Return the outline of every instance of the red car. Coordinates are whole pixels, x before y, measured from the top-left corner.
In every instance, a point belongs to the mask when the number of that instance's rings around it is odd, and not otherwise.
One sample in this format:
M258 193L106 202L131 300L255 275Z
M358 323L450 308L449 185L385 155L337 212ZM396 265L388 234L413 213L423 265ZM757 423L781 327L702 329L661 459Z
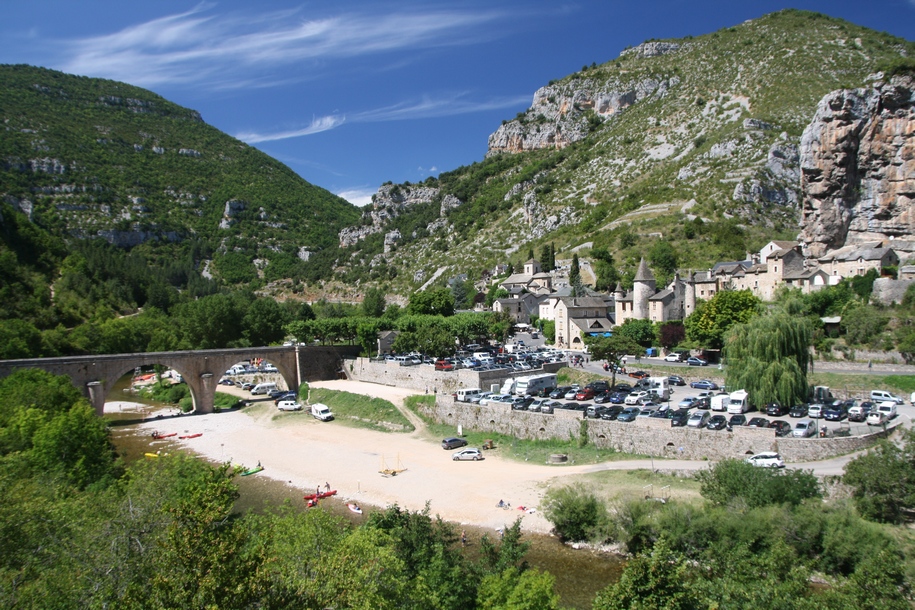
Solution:
M452 363L446 360L439 360L434 363L434 370L443 371L451 371L455 369Z
M576 400L582 401L583 400L590 400L594 398L595 394L593 388L585 387L580 390L576 395Z

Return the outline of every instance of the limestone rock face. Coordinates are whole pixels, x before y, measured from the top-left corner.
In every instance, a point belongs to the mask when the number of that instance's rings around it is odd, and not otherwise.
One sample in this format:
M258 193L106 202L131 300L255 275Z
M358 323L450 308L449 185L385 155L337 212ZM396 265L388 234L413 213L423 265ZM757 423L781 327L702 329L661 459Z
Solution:
M915 235L915 78L907 75L894 77L888 82L877 82L870 88L834 91L822 99L813 120L803 133L800 149L803 207L801 240L808 245L810 254L817 256L831 249L854 243Z
M382 186L374 196L371 208L363 213L361 225L342 229L338 235L340 246L347 247L355 244L369 235L384 231L388 223L409 208L417 205L434 201L439 195L439 189L422 185L408 186L387 184ZM429 225L441 226L441 219L449 210L462 205L460 199L448 193L441 199L440 218ZM389 243L386 237L386 248L401 238L399 233Z
M571 82L545 86L535 92L531 107L520 117L504 123L489 137L487 156L502 153L515 153L546 148L562 148L585 138L590 131L589 120L604 120L651 96L664 97L669 89L679 84L679 79L675 77L669 79L649 78L634 82L621 82L599 83L591 79L582 79Z

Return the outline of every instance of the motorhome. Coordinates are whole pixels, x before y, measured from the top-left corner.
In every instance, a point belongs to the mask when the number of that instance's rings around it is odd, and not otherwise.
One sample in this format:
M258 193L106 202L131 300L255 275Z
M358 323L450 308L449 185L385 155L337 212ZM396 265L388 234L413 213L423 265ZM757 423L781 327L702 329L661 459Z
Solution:
M556 386L557 374L538 374L524 377L520 377L516 380L515 389L515 394L520 396L529 395L533 395L538 393L545 389L554 389Z
M652 395L662 401L666 401L669 400L671 395L669 378L665 376L666 377L650 377L648 380L648 388Z
M728 414L742 414L749 411L749 404L748 393L742 389L731 393L729 397L727 410Z
M721 393L716 395L715 395L710 398L710 409L713 411L719 411L723 412L727 410L730 398L730 396L726 393Z

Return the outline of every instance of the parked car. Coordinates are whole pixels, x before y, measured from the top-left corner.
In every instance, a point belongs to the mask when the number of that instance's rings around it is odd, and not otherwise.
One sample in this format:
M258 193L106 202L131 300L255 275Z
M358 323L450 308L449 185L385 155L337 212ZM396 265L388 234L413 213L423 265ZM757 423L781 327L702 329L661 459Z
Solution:
M295 411L302 410L303 406L294 399L290 399L288 400L280 400L277 404L278 410L285 411Z
M588 418L599 419L603 413L607 408L599 405L591 405L586 408L585 417Z
M636 371L628 373L628 376L632 378L641 379L647 378L651 375L645 371L644 371L638 370L640 371Z
M612 405L609 407L607 407L601 415L601 419L607 421L615 421L619 415L623 411L623 407L616 405Z
M689 384L691 388L697 389L710 390L715 390L720 389L718 385L710 380L705 379L697 381L694 381Z
M580 388L574 387L572 387L563 397L564 399L569 400L575 400L577 395Z
M869 425L882 425L888 422L888 418L882 411L876 410L869 413L866 418L866 423Z
M775 429L776 436L782 437L790 435L792 433L792 429L791 425L787 421L781 420L775 420L770 423L769 427Z
M693 396L687 396L678 403L678 407L687 409L692 407L694 403L699 399Z
M687 426L695 428L701 428L706 426L710 417L710 413L706 411L697 411L692 413L689 418L687 422Z
M569 392L572 389L571 386L561 386L556 388L550 392L549 397L553 399L557 399L564 398L565 394Z
M803 403L795 405L791 408L789 412L789 416L793 418L800 418L808 416L808 405Z
M552 401L545 403L540 406L540 413L552 414L556 408L560 408L562 404L557 401Z
M528 406L533 402L533 398L529 396L516 396L511 399L510 404L512 410L527 410Z
M706 427L710 430L721 430L727 427L728 423L727 419L724 415L716 414L710 418Z
M812 418L821 418L823 415L824 405L819 403L813 403L808 406L808 416Z
M627 407L617 416L617 421L624 422L629 422L633 421L637 417L641 410L639 407Z
M830 405L823 410L823 418L829 421L840 421L848 417L847 411L844 402L838 401Z
M850 408L848 412L848 420L851 422L865 422L867 416L875 407L874 403L868 401L864 401Z
M698 409L706 410L710 409L711 405L711 400L709 396L701 396L693 403L693 408Z
M767 415L775 417L779 417L784 415L789 412L789 408L787 406L783 406L776 402L772 402L767 404L765 411Z
M741 426L746 425L747 419L745 415L741 414L735 414L730 417L728 421L728 427L732 428L736 426Z
M449 437L442 440L442 448L445 450L451 450L466 446L468 444L466 440L461 438L455 437Z
M665 362L679 362L683 361L683 354L679 353L671 353L664 357Z
M624 403L626 397L628 396L629 392L613 392L610 396L610 402L618 405Z
M701 358L690 356L686 361L689 366L707 366L708 362Z
M434 370L441 371L453 371L454 367L453 363L445 359L435 361L434 366Z
M654 416L657 411L657 409L651 406L645 405L640 411L636 417L639 418L646 418Z
M296 400L298 397L296 391L286 391L275 397L274 402L275 405L278 405L280 401L287 400Z
M478 461L484 459L482 452L477 448L466 448L452 454L452 459L455 461Z
M671 421L671 427L681 427L686 426L691 414L691 412L687 409L677 409L675 410L671 410L668 417Z
M623 402L627 405L636 405L641 404L640 400L644 398L650 398L650 392L643 390L641 391L634 391L627 396Z
M746 424L747 427L767 428L770 426L769 422L766 418L760 417L754 417L749 420Z
M624 392L629 393L632 389L632 385L628 383L624 382L619 382L611 388L613 391L620 392Z
M800 420L796 423L792 433L794 437L805 438L815 436L817 432L816 424L813 420L805 418Z
M686 384L685 380L681 376L677 375L672 375L668 377L668 381L670 385L681 386L685 386Z
M783 468L786 466L777 452L763 452L746 458L746 462L756 466L775 468Z
M598 394L594 396L594 402L598 404L603 404L611 402L611 398L614 393L608 390Z
M595 394L594 390L590 387L586 387L579 390L575 397L575 399L580 401L585 400L591 400L594 398Z
M896 403L892 401L884 401L877 404L877 411L883 413L889 421L897 416L897 410Z
M469 400L470 403L477 404L481 404L483 400L493 395L493 392L487 392L483 392L479 394L472 395Z

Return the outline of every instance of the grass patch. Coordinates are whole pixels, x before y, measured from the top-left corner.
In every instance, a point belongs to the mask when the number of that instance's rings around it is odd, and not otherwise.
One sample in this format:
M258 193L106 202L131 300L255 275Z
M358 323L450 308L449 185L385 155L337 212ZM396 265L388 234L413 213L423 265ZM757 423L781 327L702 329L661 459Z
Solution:
M611 470L584 474L563 481L563 484L580 481L597 497L609 503L646 498L661 498L686 502L699 502L703 501L699 491L700 485L694 478L654 472L646 469L640 470Z
M397 408L389 401L348 392L319 388L311 388L308 400L312 403L322 403L328 405L333 413L336 420L347 425L379 431L392 432L412 432L415 428Z
M216 410L229 410L235 408L239 408L243 406L245 401L234 395L216 391L214 399L214 406Z

